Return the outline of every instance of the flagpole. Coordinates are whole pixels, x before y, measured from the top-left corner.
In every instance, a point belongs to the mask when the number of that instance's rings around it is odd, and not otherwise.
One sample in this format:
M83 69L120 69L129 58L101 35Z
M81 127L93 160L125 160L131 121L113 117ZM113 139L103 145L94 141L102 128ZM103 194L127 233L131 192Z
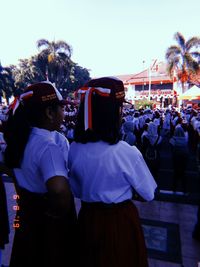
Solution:
M150 101L151 87L151 67L148 68L148 74L149 86L148 97L149 102Z

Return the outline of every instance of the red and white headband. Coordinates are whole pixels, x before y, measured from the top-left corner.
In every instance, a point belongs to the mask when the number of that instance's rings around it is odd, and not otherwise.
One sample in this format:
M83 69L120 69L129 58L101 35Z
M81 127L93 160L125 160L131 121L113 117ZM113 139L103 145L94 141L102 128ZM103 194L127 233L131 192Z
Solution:
M79 93L84 96L84 121L85 131L88 129L92 129L92 104L91 102L92 98L92 94L95 93L101 96L108 97L110 96L111 90L111 89L99 87L83 87L79 89L78 92Z
M24 100L31 97L33 95L33 91L30 91L26 92L22 94L19 96L15 97L14 101L10 104L9 109L9 110L12 109L13 111L13 115L14 115L16 111L19 106L20 102L24 102L22 101Z

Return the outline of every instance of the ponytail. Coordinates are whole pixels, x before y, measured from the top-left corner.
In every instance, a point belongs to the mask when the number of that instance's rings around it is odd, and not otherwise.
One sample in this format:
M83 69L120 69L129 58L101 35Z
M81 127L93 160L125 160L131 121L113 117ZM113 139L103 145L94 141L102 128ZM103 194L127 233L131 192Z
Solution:
M7 146L5 152L5 164L10 168L19 168L23 157L25 148L28 141L31 130L31 126L29 122L27 117L27 113L24 107L20 102L19 106L13 116L13 110L10 110L7 122L5 127L4 134L4 138L7 144Z

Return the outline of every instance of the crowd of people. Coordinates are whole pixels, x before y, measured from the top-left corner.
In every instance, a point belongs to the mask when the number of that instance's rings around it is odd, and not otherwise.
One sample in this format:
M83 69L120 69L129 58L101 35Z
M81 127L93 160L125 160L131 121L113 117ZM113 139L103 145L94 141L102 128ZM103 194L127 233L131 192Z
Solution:
M128 266L148 267L146 246L137 208L132 200L136 197L141 201L150 201L154 199L157 186L160 161L160 151L164 137L168 140L171 147L174 172L173 192L177 191L180 179L183 193L187 194L187 182L185 176L185 170L190 148L196 152L199 160L200 148L199 140L200 132L200 111L189 108L182 109L179 113L176 109L155 110L141 108L137 110L132 106L125 106L125 95L123 83L119 79L106 77L90 80L84 87L79 89L80 101L79 106L64 100L54 85L49 82L41 82L28 86L23 93L7 110L2 118L2 140L0 145L2 154L1 160L8 169L12 171L16 192L19 197L18 204L20 208L15 216L19 218L20 226L15 229L15 234L10 262L10 267L41 267L66 266L93 267ZM9 234L8 219L5 212L6 198L5 193L0 193L0 198L4 199L4 214L0 205L0 242L0 250L7 243ZM81 199L81 208L77 215L73 198ZM196 235L200 237L199 221L195 227ZM1 192L6 192L1 180L0 187ZM2 236L2 227L7 230Z
M136 145L143 155L155 179L157 180L160 163L160 152L164 138L171 147L171 153L174 171L174 178L173 191L177 192L177 180L181 178L183 192L187 193L185 177L185 172L187 165L187 161L190 150L197 154L197 158L200 162L200 143L199 139L200 133L200 110L195 110L190 107L183 109L179 112L175 109L156 110L146 109L135 110L133 109L126 109L124 112L124 117L122 127L122 139L129 143L131 145ZM148 155L149 147L153 147L157 154L151 159Z

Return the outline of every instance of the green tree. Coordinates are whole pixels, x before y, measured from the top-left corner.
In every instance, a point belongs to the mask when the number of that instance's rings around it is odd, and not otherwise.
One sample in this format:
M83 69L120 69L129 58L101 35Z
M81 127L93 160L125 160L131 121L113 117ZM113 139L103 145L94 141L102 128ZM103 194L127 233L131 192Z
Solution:
M13 69L13 73L15 78L15 84L18 89L23 89L33 82L36 82L42 80L42 76L38 78L36 74L37 72L34 68L33 61L33 57L29 58L31 59L20 59L19 62L18 66L17 66Z
M145 109L148 108L152 109L153 107L153 103L154 103L151 99L150 101L148 100L142 99L144 100L139 100L135 101L135 104L134 105L136 109L140 109L141 107Z
M2 97L6 98L7 103L9 103L9 99L14 93L16 88L15 87L13 75L12 69L13 71L14 66L6 67L2 67L1 62L0 64L0 102L2 102Z
M166 52L165 56L167 63L167 69L169 74L173 79L174 75L174 71L175 72L177 79L181 82L182 86L182 93L184 93L186 88L185 87L185 83L189 81L189 77L200 70L200 38L198 37L193 37L189 39L186 41L183 35L179 32L178 32L174 34L174 39L177 41L177 45L173 45L168 48Z
M68 89L65 91L67 91L65 95L66 96L75 91L81 87L92 78L90 78L89 70L80 66L78 66L77 63L74 67L74 70L73 77L70 78L72 79L68 79L64 85L64 88Z

